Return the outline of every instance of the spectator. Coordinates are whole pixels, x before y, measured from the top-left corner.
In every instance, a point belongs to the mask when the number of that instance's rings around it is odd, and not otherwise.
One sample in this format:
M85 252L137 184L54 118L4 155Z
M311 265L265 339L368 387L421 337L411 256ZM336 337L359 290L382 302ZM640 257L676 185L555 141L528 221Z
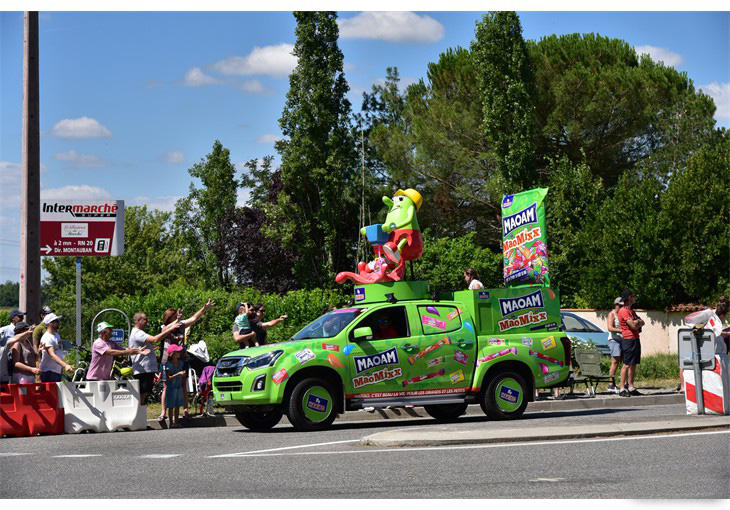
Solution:
M63 371L72 372L74 367L63 361L64 352L60 348L60 338L58 331L60 328L60 317L54 313L50 313L43 318L47 328L40 341L41 359L40 368L41 374L41 382L61 382Z
M632 308L632 306L635 302L635 296L631 290L627 289L622 292L621 299L624 303L623 307L617 313L622 334L621 347L623 355L623 363L620 380L621 387L619 395L627 397L631 395L642 395L634 386L634 382L636 367L640 362L641 354L640 333L644 323Z
M10 383L12 370L12 359L11 350L21 339L15 332L16 326L21 323L25 313L16 309L11 311L10 316L10 324L0 328L0 383L5 384Z
M9 383L11 379L11 372L9 362L11 358L10 354L10 350L15 343L19 341L15 338L15 326L23 320L25 313L15 309L10 312L10 324L0 328L0 383L5 384Z
M155 374L158 370L158 365L156 356L154 350L156 344L173 329L180 327L181 322L177 321L169 324L156 336L151 336L144 331L148 324L148 318L143 312L139 312L134 315L133 320L135 325L130 332L129 341L129 346L149 350L147 354L136 354L131 357L134 377L139 381L140 395L140 403L145 406L147 396L152 392Z
M216 304L213 300L209 299L206 304L191 317L182 321L182 309L168 308L163 315L163 327L175 322L180 322L180 326L171 330L164 338L162 355L160 364L164 365L167 361L168 353L168 349L170 345L179 345L182 349L181 357L184 367L185 374L182 382L184 417L189 417L188 409L187 378L187 372L190 368L189 361L186 350L186 330L198 321L206 311ZM164 388L161 400L162 404L162 414L158 417L158 421L163 422L166 418L166 391Z
M277 325L287 319L289 315L282 315L278 318L267 322L263 322L265 313L265 308L263 304L259 304L254 307L255 317L251 323L253 331L254 331L256 336L255 345L258 346L266 345L267 331L268 329Z
M43 335L47 331L47 326L43 320L46 316L54 311L48 306L43 306L40 311L40 316L41 322L35 328L32 335L33 343L36 353L39 353L40 345L40 341ZM36 367L40 369L40 357L41 356L36 356ZM36 382L40 382L40 370L39 371L36 377Z
M170 428L180 428L179 415L180 406L183 404L184 395L183 391L184 387L183 382L187 373L180 356L183 350L181 346L177 344L171 344L167 350L167 362L163 365L162 370L164 385L164 392L167 396L165 405L170 415Z
M102 322L97 325L97 330L100 336L92 343L92 356L87 375L87 379L91 381L98 381L111 380L111 373L113 365L113 358L116 356L124 356L132 354L140 354L145 355L149 353L149 349L145 349L133 348L123 349L116 343L111 340L112 336L112 326L106 322Z
M608 345L612 359L609 374L611 378L611 383L607 388L609 392L618 393L619 391L615 384L615 375L619 365L622 360L621 341L622 338L620 325L618 317L618 312L624 304L620 297L619 297L614 300L614 305L607 318L607 328L609 332Z
M378 324L378 331L373 334L373 339L386 339L397 338L400 336L397 330L393 327L392 323L392 319L388 313L383 313L378 319L377 326Z
M40 376L40 370L36 365L37 352L34 346L31 335L34 331L33 327L24 322L18 322L15 327L15 337L13 338L16 342L12 347L13 371L12 379L14 384L19 384L36 383L36 375Z
M464 278L468 286L468 290L484 289L483 284L479 281L479 277L477 271L473 268L468 268L464 273Z
M248 303L239 303L236 308L237 316L234 322L232 333L234 341L238 343L241 348L249 347L255 340L255 334L252 329L249 319L249 315L252 307L249 307Z

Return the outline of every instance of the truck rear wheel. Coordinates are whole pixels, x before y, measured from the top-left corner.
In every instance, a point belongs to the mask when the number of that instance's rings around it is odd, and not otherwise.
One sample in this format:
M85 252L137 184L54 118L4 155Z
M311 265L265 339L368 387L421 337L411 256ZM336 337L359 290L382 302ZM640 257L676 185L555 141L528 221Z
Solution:
M438 421L445 422L449 422L454 421L464 414L468 406L466 403L459 403L453 404L430 405L424 406L425 412Z
M260 431L269 430L279 423L283 415L283 410L277 406L242 406L234 409L235 416L242 425L247 428L254 431Z
M335 404L335 393L326 381L315 378L309 378L298 381L291 394L287 406L287 415L294 428L301 431L308 431L323 430L329 427L336 417Z
M521 375L512 371L506 370L494 374L490 379L480 398L480 404L484 412L490 419L497 420L506 420L519 418L524 412L527 406L529 386Z

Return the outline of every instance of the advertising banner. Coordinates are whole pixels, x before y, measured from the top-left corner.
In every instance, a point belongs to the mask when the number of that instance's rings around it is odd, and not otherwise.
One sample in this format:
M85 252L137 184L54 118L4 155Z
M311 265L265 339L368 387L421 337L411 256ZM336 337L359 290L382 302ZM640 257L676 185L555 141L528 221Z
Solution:
M42 199L41 204L41 256L119 256L124 254L124 201L118 200L46 199Z
M547 193L548 188L540 188L512 195L505 196L502 201L502 219L504 274L504 283L509 286L531 284L550 285L548 266L548 256L544 199Z

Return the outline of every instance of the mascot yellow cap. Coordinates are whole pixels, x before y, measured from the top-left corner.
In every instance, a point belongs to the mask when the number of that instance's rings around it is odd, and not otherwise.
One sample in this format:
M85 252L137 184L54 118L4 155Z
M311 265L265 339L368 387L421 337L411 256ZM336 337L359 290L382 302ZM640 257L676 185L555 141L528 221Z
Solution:
M412 200L416 206L418 212L420 209L422 202L422 198L421 194L417 191L413 189L409 188L404 191L399 189L393 196L405 196Z

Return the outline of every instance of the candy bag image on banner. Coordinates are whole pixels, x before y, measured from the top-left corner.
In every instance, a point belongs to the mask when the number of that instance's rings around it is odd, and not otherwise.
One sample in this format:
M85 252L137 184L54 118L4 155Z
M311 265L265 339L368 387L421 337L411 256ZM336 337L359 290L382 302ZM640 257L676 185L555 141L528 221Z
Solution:
M530 284L537 284L549 286L548 256L544 199L548 192L548 188L540 188L502 197L502 208L503 257L504 261L504 281L507 286Z

